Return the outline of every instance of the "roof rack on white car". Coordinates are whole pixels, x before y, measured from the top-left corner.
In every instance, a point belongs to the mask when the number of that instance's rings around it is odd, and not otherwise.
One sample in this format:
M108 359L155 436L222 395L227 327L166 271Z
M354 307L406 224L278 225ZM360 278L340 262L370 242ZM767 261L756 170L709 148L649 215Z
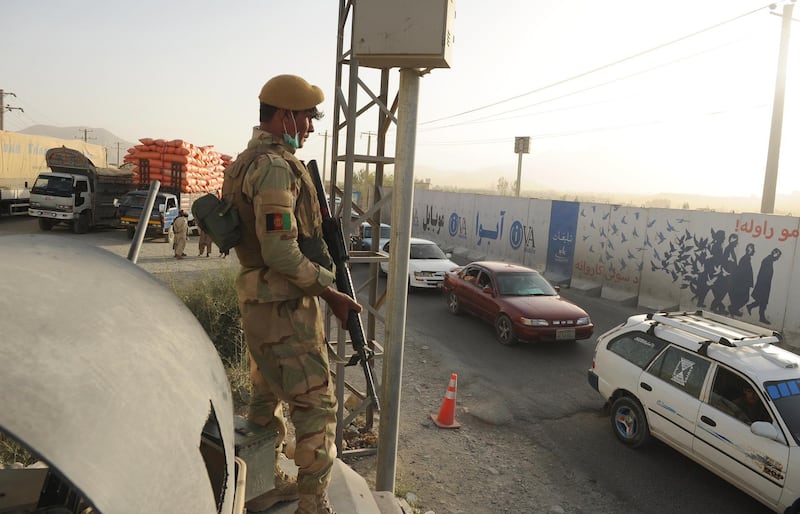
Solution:
M782 335L778 332L756 325L737 320L706 311L698 310L693 312L686 311L670 312L659 312L647 314L647 319L654 321L649 330L651 334L658 324L670 326L701 337L707 339L698 349L698 353L705 355L710 344L715 343L730 347L745 346L763 343L770 344L783 342Z

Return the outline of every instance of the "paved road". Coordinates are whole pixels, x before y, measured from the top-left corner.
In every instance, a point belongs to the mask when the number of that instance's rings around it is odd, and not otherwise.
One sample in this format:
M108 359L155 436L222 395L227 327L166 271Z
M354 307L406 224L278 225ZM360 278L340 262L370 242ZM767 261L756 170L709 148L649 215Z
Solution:
M468 398L471 415L484 415L503 425L537 448L547 448L566 469L575 469L588 476L608 495L619 499L629 507L626 513L671 514L678 512L757 514L771 512L761 504L667 446L657 442L646 449L631 450L618 443L611 432L609 416L603 412L603 402L587 381L587 370L593 357L595 338L571 344L555 343L505 347L495 341L492 326L467 316L453 316L447 311L444 299L436 292L413 292L408 296L407 336L426 341L427 345L444 355L441 360L458 372L459 397ZM591 314L599 335L639 311L565 289L563 295L581 305ZM353 267L354 283L362 283L367 279L366 265L357 265ZM379 287L385 287L385 280L381 279Z

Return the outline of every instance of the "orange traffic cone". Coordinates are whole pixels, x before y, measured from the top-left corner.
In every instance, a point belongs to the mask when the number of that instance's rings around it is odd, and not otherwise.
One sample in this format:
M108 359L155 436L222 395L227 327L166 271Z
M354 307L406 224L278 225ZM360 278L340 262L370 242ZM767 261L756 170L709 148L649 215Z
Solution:
M446 394L442 403L438 415L431 414L431 418L438 427L443 428L460 428L461 425L455 419L455 411L457 380L457 374L452 372Z

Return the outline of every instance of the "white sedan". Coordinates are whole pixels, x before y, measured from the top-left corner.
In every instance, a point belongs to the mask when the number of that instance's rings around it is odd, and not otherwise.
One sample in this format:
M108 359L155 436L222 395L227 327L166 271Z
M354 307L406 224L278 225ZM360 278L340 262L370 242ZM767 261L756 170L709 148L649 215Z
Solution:
M408 274L409 288L440 288L444 278L444 273L459 266L449 259L450 254L445 254L433 241L417 238L411 238ZM387 275L389 268L389 263L385 261L380 263L381 271ZM389 253L390 242L386 242L383 247L384 252Z

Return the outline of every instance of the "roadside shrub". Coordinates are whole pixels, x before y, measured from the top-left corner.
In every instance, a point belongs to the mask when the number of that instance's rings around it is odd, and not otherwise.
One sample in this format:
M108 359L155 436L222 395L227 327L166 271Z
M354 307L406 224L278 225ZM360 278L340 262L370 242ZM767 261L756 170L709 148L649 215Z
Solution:
M238 365L242 358L241 354L243 339L237 296L234 284L236 274L234 270L223 269L205 273L195 282L172 285L174 292L192 312L200 323L217 349L223 362L227 365Z
M231 269L222 269L206 273L192 283L172 283L171 287L175 293L193 313L215 346L226 369L236 405L240 406L245 404L250 392L249 373L249 359L242 329L237 295L234 284L237 270Z

